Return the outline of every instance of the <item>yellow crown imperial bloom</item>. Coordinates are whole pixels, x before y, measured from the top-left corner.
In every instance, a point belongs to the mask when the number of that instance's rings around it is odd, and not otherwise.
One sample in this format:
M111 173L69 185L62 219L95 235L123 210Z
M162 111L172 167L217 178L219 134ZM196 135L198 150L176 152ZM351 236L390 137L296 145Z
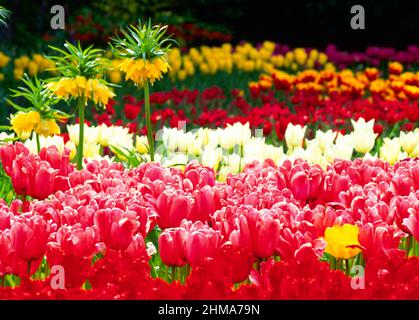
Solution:
M34 129L35 132L40 135L45 136L49 136L56 135L60 134L60 129L58 125L54 119L41 119L40 121Z
M41 120L40 114L35 111L31 111L26 113L20 112L13 116L12 117L10 122L11 124L11 128L16 134L20 139L25 140L29 138L32 132Z
M76 97L84 96L88 100L92 100L96 103L99 103L105 105L108 103L109 99L115 96L115 95L106 85L102 83L97 79L87 79L82 76L78 76L74 78L62 78L55 82L50 82L45 86L57 96L64 99L71 97L78 98Z
M327 244L325 252L337 258L342 259L347 259L351 258L355 256L361 252L360 244L358 240L359 229L356 225L346 224L342 225L344 226L337 225L330 227L326 228L325 233L324 239Z
M145 81L149 80L152 85L156 79L157 80L160 79L164 73L166 73L170 68L170 67L165 58L158 57L152 60L146 60L140 59L136 60L127 58L122 60L122 61L119 65L120 70L126 73L125 80L131 80L138 86L142 86Z

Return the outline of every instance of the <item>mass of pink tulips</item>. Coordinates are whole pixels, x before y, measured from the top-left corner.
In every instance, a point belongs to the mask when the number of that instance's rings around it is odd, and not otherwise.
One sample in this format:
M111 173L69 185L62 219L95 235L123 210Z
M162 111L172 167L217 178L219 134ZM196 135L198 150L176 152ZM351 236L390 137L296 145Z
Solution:
M17 143L0 147L1 161L17 192L38 199L31 201L15 199L9 206L3 201L0 205L0 253L1 297L10 299L39 298L137 299L142 298L276 299L311 298L315 299L340 298L418 298L419 290L415 279L419 279L419 159L406 159L392 166L380 160L338 160L323 170L319 165L310 165L302 160L286 161L278 167L271 161L255 162L246 166L241 174L230 175L225 183L217 182L213 170L192 161L183 171L153 163L143 164L134 169L125 169L122 165L104 160L88 162L83 170L77 171L68 160L68 154L59 155L55 147L43 148L39 156L31 155L24 145ZM362 287L354 287L351 266L356 264L365 268ZM63 288L53 289L54 266L61 266L64 271ZM350 236L344 232L345 225L356 229L354 243L346 244ZM343 227L338 241L329 235L337 225Z
M269 31L284 40L293 38L282 29L295 11L279 16L281 30L269 28L269 14L262 25L246 0L217 12L217 20L230 22L220 29L194 18L195 7L170 0L128 1L91 0L87 5L79 1L51 7L53 18L47 26L49 0L38 6L21 0L0 7L0 300L374 300L419 299L419 46L402 41L389 47L375 47L373 39L363 47L354 40L352 46L322 44L313 25L301 39L283 43L269 37ZM317 15L315 26L331 18L347 19L353 8L331 2L323 7L337 9L331 17L322 6L310 2L310 14ZM243 10L251 12L252 27L229 32ZM348 35L365 34L362 27L363 12L347 23ZM209 1L198 1L199 11L210 17ZM38 22L28 27L26 22L40 10L45 10ZM180 315L159 309L158 315ZM372 3L365 14L375 15ZM296 47L305 41L314 47ZM288 32L304 30L291 26Z

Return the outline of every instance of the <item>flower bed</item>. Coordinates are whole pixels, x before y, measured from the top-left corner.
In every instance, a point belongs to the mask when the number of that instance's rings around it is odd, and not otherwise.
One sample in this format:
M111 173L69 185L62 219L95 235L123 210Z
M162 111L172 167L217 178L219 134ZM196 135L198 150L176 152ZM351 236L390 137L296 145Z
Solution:
M9 206L1 204L1 254L3 280L10 284L20 283L16 289L0 288L3 298L162 298L241 298L246 299L291 298L409 298L418 296L415 280L419 253L417 219L419 207L419 183L418 159L397 162L393 167L379 160L336 161L325 170L300 160L286 162L278 167L271 162L248 164L242 173L229 177L225 183L216 182L213 170L193 163L188 164L184 171L147 163L133 170L125 170L122 165L95 161L89 163L79 172L58 158L55 147L44 149L40 157L30 155L22 145L15 145L16 158L3 164L7 171L19 168L19 163L28 161L34 169L41 166L46 169L11 173L14 180L29 183L25 192L34 197L31 187L41 185L53 195L49 199L23 203L17 199ZM366 290L351 289L350 265L360 262L366 269ZM49 266L60 265L64 267L66 290L53 290L50 285ZM409 245L400 240L407 236L414 241Z
M349 54L329 46L324 52L310 48L291 48L266 41L256 46L246 43L179 50L173 40L166 36L166 27L140 23L121 30L110 42L108 51L66 42L63 47L52 47L48 58L36 54L13 58L0 52L0 80L11 90L4 103L17 110L4 118L0 142L0 299L418 299L419 235L419 106L418 48L412 45L405 51L370 47L366 52Z

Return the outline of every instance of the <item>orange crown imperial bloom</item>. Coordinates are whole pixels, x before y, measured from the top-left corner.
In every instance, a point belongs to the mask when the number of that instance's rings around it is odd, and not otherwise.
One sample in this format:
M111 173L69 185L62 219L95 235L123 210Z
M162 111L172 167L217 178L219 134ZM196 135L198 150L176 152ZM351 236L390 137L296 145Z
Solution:
M147 79L152 85L156 79L157 80L161 79L162 75L168 71L170 67L165 58L159 57L151 60L135 59L128 59L130 58L123 59L119 66L120 70L126 73L125 80L131 80L138 86L142 86Z
M326 228L325 233L324 239L327 244L325 252L337 258L342 259L347 259L351 258L355 256L361 252L361 247L359 241L358 242L359 229L356 225L344 224L343 226L337 225L330 227Z

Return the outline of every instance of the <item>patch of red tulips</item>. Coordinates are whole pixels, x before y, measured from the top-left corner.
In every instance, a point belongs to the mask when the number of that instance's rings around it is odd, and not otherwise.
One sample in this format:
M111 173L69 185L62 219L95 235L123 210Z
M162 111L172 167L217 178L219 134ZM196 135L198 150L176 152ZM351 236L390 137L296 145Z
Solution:
M164 92L156 92L151 95L150 100L154 110L151 116L151 120L156 129L163 126L178 127L179 121L183 121L190 125L198 127L223 127L238 122L244 123L249 122L251 128L262 128L266 137L275 132L277 136L282 141L288 123L299 124L303 126L307 124L316 129L324 129L333 128L347 133L352 130L350 120L362 117L367 120L375 119L375 131L380 134L385 130L390 131L396 123L401 125L402 130L409 131L416 127L419 117L419 108L417 101L401 100L386 100L376 96L372 99L367 99L342 95L337 95L330 99L323 99L316 94L301 92L290 95L285 99L274 91L258 91L252 99L247 99L237 90L232 90L231 94L226 94L220 87L211 87L200 92L196 90L175 90ZM142 109L143 100L137 100L131 96L125 96L123 109L124 119L117 118L119 113L115 111L115 101L109 102L107 112L102 114L95 114L95 121L109 126L114 124L128 126L131 132L138 131L136 120ZM140 129L141 135L146 133L145 127Z

